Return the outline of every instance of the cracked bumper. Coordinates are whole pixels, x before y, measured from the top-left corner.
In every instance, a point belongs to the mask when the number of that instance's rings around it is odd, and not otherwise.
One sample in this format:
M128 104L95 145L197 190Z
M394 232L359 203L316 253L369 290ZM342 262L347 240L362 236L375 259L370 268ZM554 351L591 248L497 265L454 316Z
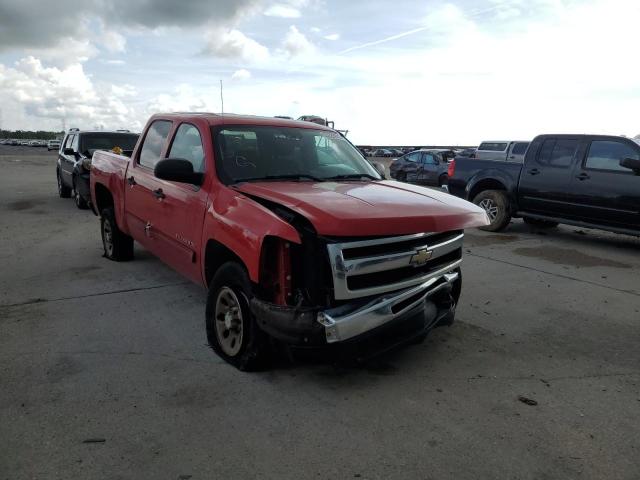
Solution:
M457 270L435 278L416 286L363 301L349 303L336 308L325 310L274 305L255 298L251 300L251 308L259 326L268 334L286 343L297 345L317 346L331 344L337 344L358 339L411 319L416 328L410 334L420 334L439 324L452 323L456 304L460 293L461 273Z

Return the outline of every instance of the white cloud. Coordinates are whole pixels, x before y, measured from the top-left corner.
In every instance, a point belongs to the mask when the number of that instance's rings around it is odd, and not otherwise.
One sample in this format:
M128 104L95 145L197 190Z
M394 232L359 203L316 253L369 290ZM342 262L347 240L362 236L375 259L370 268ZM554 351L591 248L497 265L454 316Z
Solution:
M299 31L296 26L291 25L289 28L283 42L282 47L285 53L291 57L312 52L314 50L314 46L309 41L304 34Z
M284 18L297 18L301 17L301 13L298 9L286 4L273 4L266 9L264 13L265 16Z
M30 56L19 60L13 68L0 65L0 99L1 104L18 102L29 116L47 120L57 120L66 119L68 125L92 126L99 125L116 128L132 124L132 111L125 100L135 94L135 90L127 85L117 86L95 85L79 63L60 68L54 67L45 67L40 60Z
M247 80L251 78L251 72L245 69L238 69L240 70L236 70L232 75L230 79L240 81Z
M258 62L263 61L269 58L269 52L267 48L254 40L248 37L240 31L235 29L229 30L225 30L213 29L207 33L207 44L204 50L205 54L228 59L241 59L250 62Z
M105 48L108 52L115 53L120 53L125 51L126 43L126 38L121 34L115 31L111 30L104 30L102 34L103 35L99 35L98 40L101 46Z
M332 41L336 41L340 39L340 34L336 33L334 33L332 34L326 35L323 37L324 39Z

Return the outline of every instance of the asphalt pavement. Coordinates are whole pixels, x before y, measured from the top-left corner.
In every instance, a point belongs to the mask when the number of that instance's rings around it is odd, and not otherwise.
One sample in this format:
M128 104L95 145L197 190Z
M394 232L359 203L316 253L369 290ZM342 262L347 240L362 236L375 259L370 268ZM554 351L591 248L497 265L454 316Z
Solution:
M423 344L411 346L357 368L307 361L280 365L264 373L241 373L220 360L207 346L204 328L205 290L186 281L137 245L133 263L114 263L102 258L98 219L91 212L78 210L71 199L57 198L54 155L43 149L0 148L0 479L353 479L640 479L640 239L572 227L534 231L517 219L503 234L467 231L461 300L455 325L433 331Z

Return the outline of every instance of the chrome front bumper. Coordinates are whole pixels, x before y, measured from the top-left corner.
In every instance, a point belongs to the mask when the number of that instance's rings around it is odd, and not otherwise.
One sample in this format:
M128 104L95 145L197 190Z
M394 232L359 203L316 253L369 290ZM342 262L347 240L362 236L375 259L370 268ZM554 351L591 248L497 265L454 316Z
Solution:
M459 278L459 272L450 272L430 279L422 284L403 290L386 294L375 299L368 303L355 307L347 305L317 313L317 320L324 328L327 343L341 342L355 337L400 318L423 303L426 299L445 289L450 289Z

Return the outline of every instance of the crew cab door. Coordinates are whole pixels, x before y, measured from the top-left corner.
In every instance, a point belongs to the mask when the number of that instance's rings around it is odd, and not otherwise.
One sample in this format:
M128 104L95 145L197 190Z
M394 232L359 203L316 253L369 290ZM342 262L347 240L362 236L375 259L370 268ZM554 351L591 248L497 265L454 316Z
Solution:
M127 195L125 205L125 213L131 235L139 242L169 265L192 280L198 282L202 281L198 255L200 251L201 235L207 196L205 190L200 187L162 180L155 177L154 172L155 165L169 154L192 161L195 171L203 171L204 163L202 137L197 128L189 124L173 125L171 121L159 119L153 122L149 127L137 156L127 174Z
M569 200L574 206L576 215L583 221L627 229L640 229L640 176L635 175L633 171L620 165L620 161L626 158L640 160L640 146L627 139L605 137L592 139L585 146L584 152L574 171L574 177L568 193Z
M162 192L163 196L157 202L157 215L152 226L153 233L157 238L161 258L175 269L199 284L202 280L200 255L203 250L202 241L202 232L208 199L207 180L205 174L205 183L201 186L162 180L156 178L157 186ZM165 157L170 158L188 160L193 166L194 172L205 173L205 144L212 145L208 128L204 127L200 129L191 123L183 123L176 126Z
M572 182L572 174L578 148L580 142L578 138L562 137L544 137L541 141L532 144L523 166L518 187L518 202L520 210L524 212L536 213L541 215L565 217L571 214L572 210L567 202L568 198L567 192Z

